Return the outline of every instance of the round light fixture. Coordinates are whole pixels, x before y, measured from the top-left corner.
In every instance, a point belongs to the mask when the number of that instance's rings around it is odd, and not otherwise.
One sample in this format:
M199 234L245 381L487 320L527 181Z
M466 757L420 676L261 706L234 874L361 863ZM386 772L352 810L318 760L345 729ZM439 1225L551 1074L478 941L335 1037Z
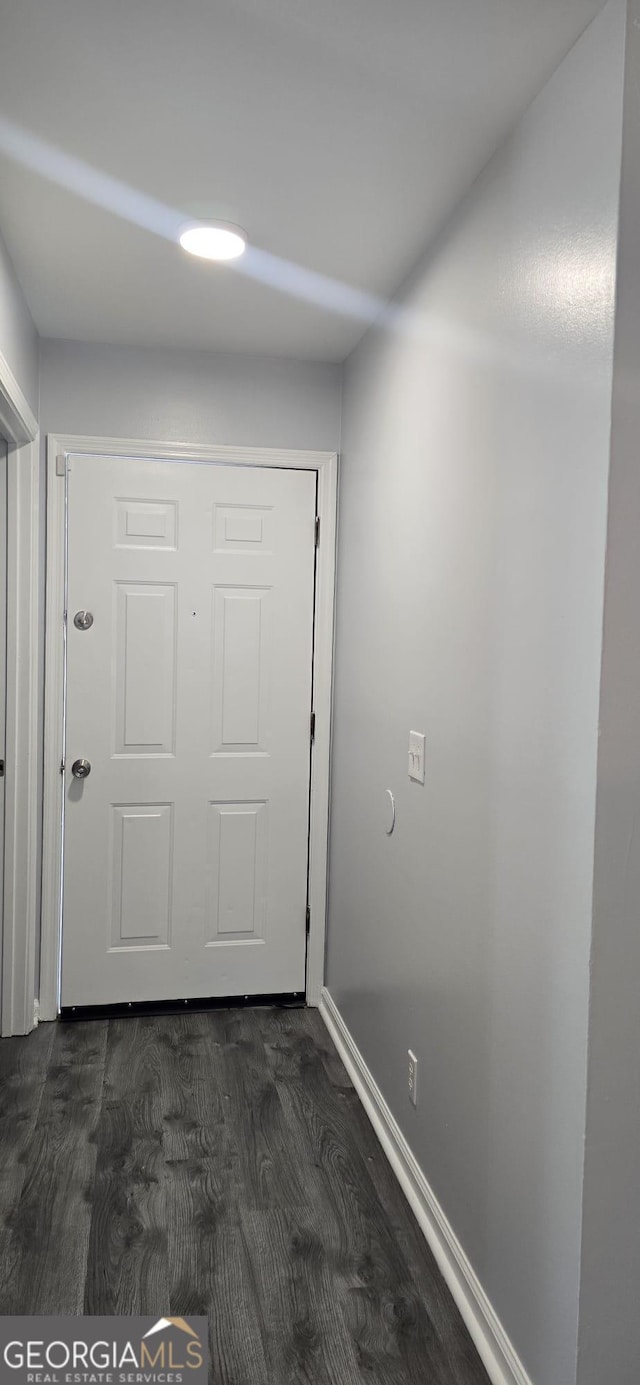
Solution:
M240 256L246 248L246 235L237 227L226 223L189 225L179 236L181 246L189 253L199 257L216 261L232 260Z

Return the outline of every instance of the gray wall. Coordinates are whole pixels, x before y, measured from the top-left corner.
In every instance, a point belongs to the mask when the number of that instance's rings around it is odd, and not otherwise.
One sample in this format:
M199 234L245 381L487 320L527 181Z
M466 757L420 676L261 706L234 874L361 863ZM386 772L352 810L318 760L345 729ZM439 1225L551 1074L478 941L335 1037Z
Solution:
M328 986L535 1385L571 1385L576 1368L598 712L613 346L614 273L620 165L624 8L614 0L582 37L480 178L404 291L396 314L368 335L347 364L343 417L328 968ZM406 766L409 728L426 732L426 785L409 783ZM419 1058L419 1106L414 1112L407 1097L407 1048ZM385 837L384 789L397 794L397 831Z
M629 3L619 244L611 459L598 774L590 1025L578 1379L581 1385L636 1385L640 1377L640 660L640 468L637 448L640 431L640 16L640 0Z
M41 343L41 425L43 432L60 432L205 444L214 443L328 450L337 450L339 439L341 374L340 366L283 359L176 350L155 350L46 340Z
M35 415L38 413L38 336L3 240L0 235L0 349Z

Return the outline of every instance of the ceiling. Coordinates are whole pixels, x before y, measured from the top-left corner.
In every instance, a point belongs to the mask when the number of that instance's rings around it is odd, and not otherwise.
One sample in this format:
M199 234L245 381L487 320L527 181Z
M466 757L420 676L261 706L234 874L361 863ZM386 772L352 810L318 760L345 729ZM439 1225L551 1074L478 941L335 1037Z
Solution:
M600 0L108 0L2 0L0 56L0 225L40 334L84 340L272 353L310 359L341 360L352 349L382 297L393 291L518 115L600 7ZM223 216L244 226L254 248L233 268L190 259L172 240L178 225L193 217Z

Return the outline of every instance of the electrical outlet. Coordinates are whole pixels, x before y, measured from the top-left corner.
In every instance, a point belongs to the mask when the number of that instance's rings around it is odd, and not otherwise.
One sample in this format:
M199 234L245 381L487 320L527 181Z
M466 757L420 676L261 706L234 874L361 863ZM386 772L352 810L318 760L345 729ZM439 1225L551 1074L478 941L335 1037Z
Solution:
M408 1091L410 1100L414 1106L417 1106L418 1086L418 1059L412 1051L408 1049Z

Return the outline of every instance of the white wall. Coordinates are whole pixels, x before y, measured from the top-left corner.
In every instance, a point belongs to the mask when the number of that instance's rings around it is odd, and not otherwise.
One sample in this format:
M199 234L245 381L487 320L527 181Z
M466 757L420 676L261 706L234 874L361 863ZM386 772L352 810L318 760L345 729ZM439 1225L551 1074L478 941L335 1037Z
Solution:
M260 356L226 355L196 351L137 348L46 340L41 346L41 425L43 433L58 432L207 444L211 443L336 450L339 442L340 398L340 366Z
M38 414L38 336L3 240L0 235L0 352L7 362L34 414Z
M477 182L400 297L398 314L369 333L348 363L344 390L328 964L328 986L535 1385L572 1385L576 1368L598 710L613 348L614 275L620 166L624 6L613 0L580 40ZM426 786L409 783L406 771L409 728L426 732ZM420 1097L415 1113L407 1098L407 1047L418 1054ZM397 794L397 831L385 837L384 789Z

